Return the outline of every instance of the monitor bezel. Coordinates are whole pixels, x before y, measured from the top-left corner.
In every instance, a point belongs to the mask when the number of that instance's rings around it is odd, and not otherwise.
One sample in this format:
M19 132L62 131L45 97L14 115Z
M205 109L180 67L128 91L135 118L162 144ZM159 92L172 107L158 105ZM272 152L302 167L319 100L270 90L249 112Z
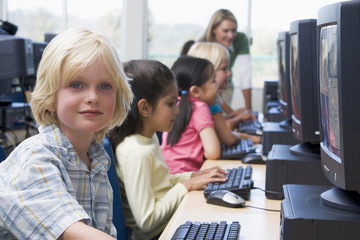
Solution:
M342 2L329 5L323 7L318 10L317 33L320 39L320 29L325 26L333 25L337 25L337 31L339 34L337 37L337 56L338 62L337 66L338 80L339 125L340 129L340 162L335 160L335 155L329 151L322 141L320 145L321 151L321 165L326 176L333 184L345 190L360 191L360 176L358 171L360 168L360 160L356 159L360 157L360 149L356 140L360 134L360 129L359 125L360 119L360 111L356 111L356 105L354 99L359 96L360 82L352 76L360 75L358 67L353 67L355 63L360 63L360 26L360 2L352 2ZM319 47L318 58L321 50Z

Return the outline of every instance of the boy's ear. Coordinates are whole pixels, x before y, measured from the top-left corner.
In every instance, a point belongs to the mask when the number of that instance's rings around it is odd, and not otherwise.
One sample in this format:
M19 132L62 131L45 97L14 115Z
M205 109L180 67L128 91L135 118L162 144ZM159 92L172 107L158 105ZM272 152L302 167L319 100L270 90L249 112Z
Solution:
M146 117L150 116L152 109L151 111L151 107L145 99L141 99L138 103L137 106L138 104L138 109L140 114L142 115L140 116Z
M194 85L190 87L189 92L191 97L196 98L198 99L200 96L200 87Z

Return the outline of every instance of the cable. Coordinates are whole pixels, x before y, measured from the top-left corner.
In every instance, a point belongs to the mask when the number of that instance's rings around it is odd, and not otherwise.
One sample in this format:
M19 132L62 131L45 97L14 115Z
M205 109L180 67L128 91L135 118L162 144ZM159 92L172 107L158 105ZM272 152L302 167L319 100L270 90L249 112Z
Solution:
M281 212L281 210L274 209L270 209L258 207L249 205L244 205L244 207L249 207L262 210L276 212ZM258 187L254 187L253 185L252 189L255 189L260 190L264 192L267 192L263 189Z
M281 210L274 209L270 209L258 207L249 205L242 205L245 207L249 207L262 210L275 212L279 212L280 214Z

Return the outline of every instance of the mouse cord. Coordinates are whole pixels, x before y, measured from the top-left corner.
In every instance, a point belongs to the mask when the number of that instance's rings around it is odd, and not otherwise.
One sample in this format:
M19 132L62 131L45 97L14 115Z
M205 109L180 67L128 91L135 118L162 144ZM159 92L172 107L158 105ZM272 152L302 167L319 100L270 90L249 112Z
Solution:
M263 208L249 205L247 205L246 204L242 206L247 207L248 207L262 210L274 212L282 212L280 210L272 209Z
M262 210L276 212L281 212L281 210L274 209L270 209L258 207L249 205L244 205L244 207L249 207ZM261 188L257 187L253 187L252 189L257 189L262 191L265 192L265 190Z

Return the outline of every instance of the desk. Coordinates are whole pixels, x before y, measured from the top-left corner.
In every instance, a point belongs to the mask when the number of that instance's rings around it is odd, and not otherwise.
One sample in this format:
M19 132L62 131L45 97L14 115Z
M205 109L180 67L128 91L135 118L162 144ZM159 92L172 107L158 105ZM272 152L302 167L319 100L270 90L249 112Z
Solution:
M240 240L280 240L280 213L267 211L248 207L240 208L228 208L210 204L207 204L202 191L191 191L184 196L184 198L161 235L160 240L166 240L170 239L176 230L176 228L187 221L200 221L198 222L209 221L207 222L226 220L227 222L238 221L241 225ZM280 210L281 201L267 199L264 192L254 188L250 193L250 199L245 203L248 205L264 208ZM252 179L254 180L254 186L265 189L265 175L266 165L252 165L253 169ZM202 168L206 168L218 165L224 169L233 168L242 165L247 166L240 161L228 160L206 160Z

